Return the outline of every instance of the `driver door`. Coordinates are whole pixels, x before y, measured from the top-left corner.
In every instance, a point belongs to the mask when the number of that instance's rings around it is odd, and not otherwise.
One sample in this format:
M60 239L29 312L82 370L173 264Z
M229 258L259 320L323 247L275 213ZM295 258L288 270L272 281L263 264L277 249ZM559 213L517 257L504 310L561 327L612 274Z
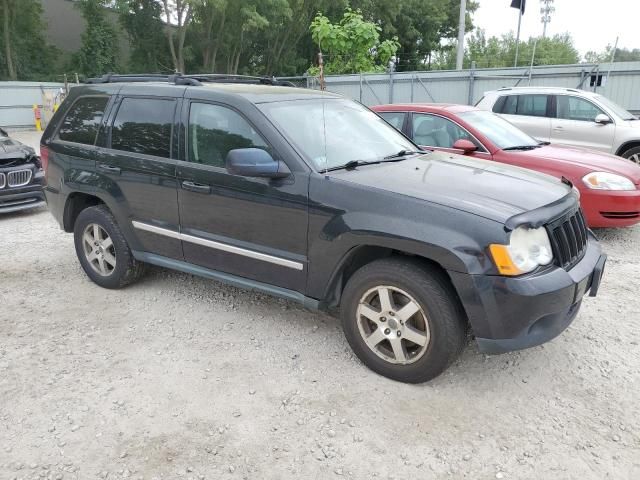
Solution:
M307 265L308 175L298 171L283 179L253 178L230 174L225 167L226 154L232 149L245 148L259 148L267 150L275 159L283 160L251 123L236 110L228 106L193 100L185 103L182 120L186 123L185 142L186 161L179 162L177 170L179 211L184 255L187 262L210 269L298 291L305 291Z
M556 99L557 105L557 118L552 119L552 128L551 139L552 143L563 144L598 150L609 153L612 149L615 132L615 126L614 122L607 124L600 124L595 122L596 115L606 114L596 105L585 99L569 95L557 95Z

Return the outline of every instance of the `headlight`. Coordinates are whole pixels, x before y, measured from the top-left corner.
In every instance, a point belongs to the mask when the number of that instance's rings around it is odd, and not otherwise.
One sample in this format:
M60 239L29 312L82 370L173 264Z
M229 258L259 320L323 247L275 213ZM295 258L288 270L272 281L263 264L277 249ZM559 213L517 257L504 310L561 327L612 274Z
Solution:
M490 251L497 268L501 274L511 276L519 275L530 272L539 266L548 265L553 259L553 255L547 231L542 227L535 229L531 229L524 227L518 227L510 234L510 240L508 245L495 244L490 245Z
M583 177L583 182L589 189L604 190L635 190L635 186L631 180L623 176L605 172L592 172Z

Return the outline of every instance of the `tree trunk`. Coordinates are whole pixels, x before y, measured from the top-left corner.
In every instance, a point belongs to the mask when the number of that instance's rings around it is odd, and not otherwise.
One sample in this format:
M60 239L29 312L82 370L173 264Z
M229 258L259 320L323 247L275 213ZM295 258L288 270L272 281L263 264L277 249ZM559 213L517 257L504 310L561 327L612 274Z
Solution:
M176 72L180 71L179 69L178 60L174 43L174 38L172 26L168 23L166 27L166 32L173 64L174 70ZM168 0L163 0L163 4L165 13L167 20L171 18L171 16L168 4Z
M5 52L8 76L10 80L17 80L17 76L14 63L12 50L10 26L10 17L9 0L3 0L3 16L4 20L3 25L3 34L5 46Z
M221 13L220 23L218 27L215 44L211 56L210 61L210 65L212 73L215 73L216 69L217 56L219 49L220 44L222 40L223 36L224 29L226 17L226 7Z

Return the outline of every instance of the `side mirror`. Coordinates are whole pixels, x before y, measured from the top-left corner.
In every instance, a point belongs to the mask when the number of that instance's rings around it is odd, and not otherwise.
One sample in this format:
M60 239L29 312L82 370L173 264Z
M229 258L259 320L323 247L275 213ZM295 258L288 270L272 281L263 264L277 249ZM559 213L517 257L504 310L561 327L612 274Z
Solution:
M595 118L595 123L602 125L604 125L612 123L612 121L610 117L605 114L598 114Z
M225 162L226 169L231 174L249 177L278 178L284 178L290 175L291 172L284 162L274 160L272 156L265 150L254 148L245 148L241 149L235 149L228 152Z
M468 154L477 150L478 148L474 143L468 140L464 139L459 139L454 143L452 148L463 151L464 154Z

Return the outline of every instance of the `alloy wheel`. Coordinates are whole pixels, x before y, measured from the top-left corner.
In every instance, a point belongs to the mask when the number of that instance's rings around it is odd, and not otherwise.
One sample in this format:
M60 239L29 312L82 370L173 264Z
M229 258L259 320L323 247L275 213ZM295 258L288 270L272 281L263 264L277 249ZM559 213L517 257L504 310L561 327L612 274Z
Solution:
M361 298L356 312L359 331L366 345L379 357L390 363L397 364L411 364L420 359L428 349L431 335L427 317L420 304L406 292L396 287L390 286L377 286L367 291Z
M640 153L636 153L628 157L628 159L638 165L640 165Z
M104 228L95 223L91 223L85 228L82 239L83 250L87 261L94 271L102 276L110 276L116 267L116 257L115 248L112 240Z

